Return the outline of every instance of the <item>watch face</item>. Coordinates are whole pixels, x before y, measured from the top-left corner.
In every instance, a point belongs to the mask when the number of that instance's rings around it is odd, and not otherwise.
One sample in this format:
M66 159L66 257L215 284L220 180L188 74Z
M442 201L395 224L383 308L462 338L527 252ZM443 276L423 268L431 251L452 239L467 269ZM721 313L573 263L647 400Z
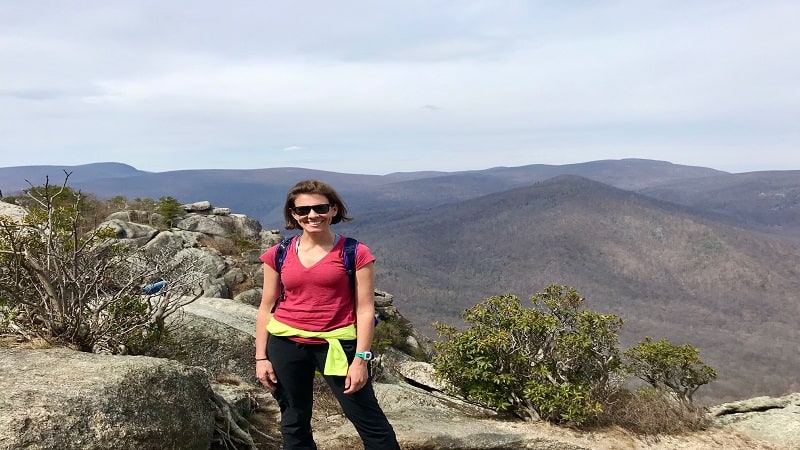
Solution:
M358 352L354 355L366 361L371 361L374 357L371 351L366 351L368 352Z

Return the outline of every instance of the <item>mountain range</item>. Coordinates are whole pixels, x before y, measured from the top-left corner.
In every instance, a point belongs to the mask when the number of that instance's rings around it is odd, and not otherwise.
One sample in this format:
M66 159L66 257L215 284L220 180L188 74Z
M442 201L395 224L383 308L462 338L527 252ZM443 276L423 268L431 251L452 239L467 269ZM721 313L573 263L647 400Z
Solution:
M287 189L300 179L315 178L331 183L339 191L357 220L337 225L339 231L367 243L377 256L377 287L395 295L395 305L421 329L436 321L460 324L459 314L488 296L512 292L524 300L551 284L566 284L579 290L591 310L619 315L626 322L620 339L626 348L645 336L666 337L677 344L690 343L701 349L701 358L719 371L719 380L697 393L710 403L760 395L779 395L800 390L800 288L800 171L774 171L733 174L711 169L650 160L628 159L597 161L562 166L536 165L457 172L416 172L381 175L346 174L297 168L237 170L191 170L151 173L118 163L101 163L77 166L33 166L0 168L0 188L5 195L32 185L63 182L64 170L72 174L68 185L107 199L120 194L130 199L170 196L186 203L206 200L258 219L267 228L282 228L281 210Z

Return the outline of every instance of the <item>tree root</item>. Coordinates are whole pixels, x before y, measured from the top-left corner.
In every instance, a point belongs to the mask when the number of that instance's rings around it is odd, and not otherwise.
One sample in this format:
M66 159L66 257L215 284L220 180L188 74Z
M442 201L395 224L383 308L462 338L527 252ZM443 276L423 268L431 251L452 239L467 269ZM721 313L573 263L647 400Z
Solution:
M241 416L236 410L231 408L229 403L217 393L213 393L213 400L216 406L215 419L214 440L219 448L241 450L257 450L256 444L250 433L251 427L247 419Z

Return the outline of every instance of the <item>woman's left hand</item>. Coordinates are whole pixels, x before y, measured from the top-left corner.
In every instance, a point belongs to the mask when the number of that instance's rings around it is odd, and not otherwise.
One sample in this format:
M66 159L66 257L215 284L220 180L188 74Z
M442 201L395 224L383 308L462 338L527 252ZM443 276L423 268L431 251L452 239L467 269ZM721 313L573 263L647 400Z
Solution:
M369 377L368 372L368 362L356 357L348 368L346 377L344 394L352 394L356 392L366 385Z

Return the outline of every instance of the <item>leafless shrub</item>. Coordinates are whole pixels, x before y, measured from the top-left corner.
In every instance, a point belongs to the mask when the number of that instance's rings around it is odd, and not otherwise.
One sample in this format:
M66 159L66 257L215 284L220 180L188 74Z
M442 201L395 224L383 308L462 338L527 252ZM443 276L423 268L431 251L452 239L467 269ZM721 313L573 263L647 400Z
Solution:
M638 434L646 435L675 434L690 431L696 431L705 429L709 426L709 422L701 408L681 403L664 390L649 388L634 390L621 389L605 407L600 419L606 424L616 425Z
M71 345L83 351L118 353L142 353L157 344L175 322L168 323L166 319L200 296L203 277L198 258L177 258L164 250L139 248L119 241L111 228L86 228L82 193L66 187L67 172L62 186L51 186L48 179L43 187L31 188L26 192L30 200L28 214L20 221L0 216L0 326L7 331L30 340L41 338L49 342ZM159 289L142 289L146 285L162 281Z

